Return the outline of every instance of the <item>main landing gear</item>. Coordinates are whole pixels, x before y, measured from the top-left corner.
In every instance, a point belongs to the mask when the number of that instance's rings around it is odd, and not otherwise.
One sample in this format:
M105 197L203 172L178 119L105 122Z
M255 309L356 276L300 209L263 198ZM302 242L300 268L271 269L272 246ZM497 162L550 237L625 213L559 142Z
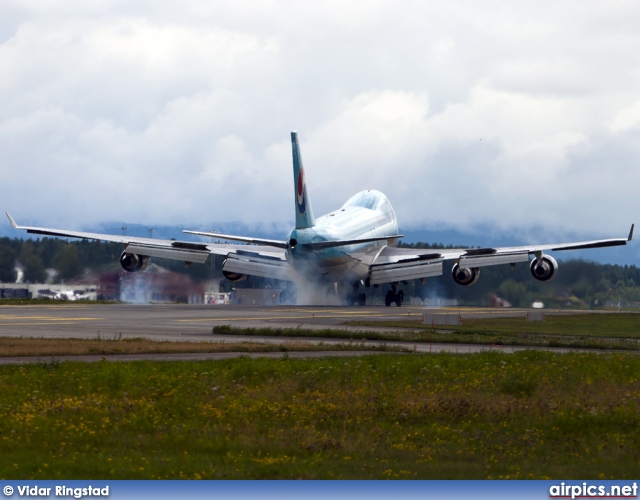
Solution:
M347 301L349 306L350 305L364 306L366 302L366 297L365 293L358 292L360 285L360 281L355 281L352 285L352 292L348 294Z
M401 306L404 300L404 292L401 290L397 290L398 283L391 283L391 289L387 293L385 297L385 306L389 307L393 303L395 303L397 307Z

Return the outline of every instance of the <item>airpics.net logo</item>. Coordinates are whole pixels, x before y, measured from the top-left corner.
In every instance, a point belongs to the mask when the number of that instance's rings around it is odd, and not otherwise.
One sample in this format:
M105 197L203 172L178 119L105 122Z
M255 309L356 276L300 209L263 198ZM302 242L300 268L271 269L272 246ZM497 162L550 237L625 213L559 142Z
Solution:
M551 486L549 490L549 498L560 498L575 499L586 498L593 499L598 498L617 499L637 498L637 483L622 485L609 485L611 486L588 484L586 481L581 484L566 484L563 482L558 485Z

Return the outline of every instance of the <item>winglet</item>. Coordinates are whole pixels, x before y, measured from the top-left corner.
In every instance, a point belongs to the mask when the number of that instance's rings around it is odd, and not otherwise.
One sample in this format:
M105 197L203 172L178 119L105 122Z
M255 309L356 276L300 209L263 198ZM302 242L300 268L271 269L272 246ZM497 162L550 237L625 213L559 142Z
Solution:
M628 241L632 241L633 234L634 228L634 224L632 224L628 238Z
M9 220L11 224L14 229L18 227L17 223L15 221L10 215L8 212L5 212L5 213Z

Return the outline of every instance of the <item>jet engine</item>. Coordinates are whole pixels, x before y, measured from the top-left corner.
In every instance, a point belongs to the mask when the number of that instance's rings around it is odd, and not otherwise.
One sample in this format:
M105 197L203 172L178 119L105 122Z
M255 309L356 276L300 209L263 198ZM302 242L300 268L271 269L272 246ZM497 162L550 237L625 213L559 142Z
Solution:
M552 279L556 276L558 269L558 265L555 259L548 255L543 255L539 258L535 258L531 261L530 270L534 278L541 281L548 281Z
M479 268L460 268L459 264L456 263L452 269L452 275L455 282L460 285L465 286L469 286L477 282L480 272Z
M120 257L120 263L123 268L124 269L129 272L134 272L146 269L148 265L150 257L131 253L123 252Z
M224 270L225 265L227 261L226 258L223 262L222 267L222 273L224 277L230 281L235 282L242 281L248 279L250 276L240 273L229 271Z
M227 279L233 282L236 282L245 280L249 278L249 276L244 274L237 273L226 271L223 270L222 273L226 279Z

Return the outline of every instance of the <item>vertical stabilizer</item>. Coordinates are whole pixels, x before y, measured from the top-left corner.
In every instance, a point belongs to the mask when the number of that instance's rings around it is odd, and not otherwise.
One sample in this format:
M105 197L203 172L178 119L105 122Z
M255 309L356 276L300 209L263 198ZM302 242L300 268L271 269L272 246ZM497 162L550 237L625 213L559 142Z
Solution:
M297 132L291 132L294 176L295 206L296 213L295 228L300 229L308 228L314 226L314 219L310 201L307 194L306 185L306 180L297 137Z

